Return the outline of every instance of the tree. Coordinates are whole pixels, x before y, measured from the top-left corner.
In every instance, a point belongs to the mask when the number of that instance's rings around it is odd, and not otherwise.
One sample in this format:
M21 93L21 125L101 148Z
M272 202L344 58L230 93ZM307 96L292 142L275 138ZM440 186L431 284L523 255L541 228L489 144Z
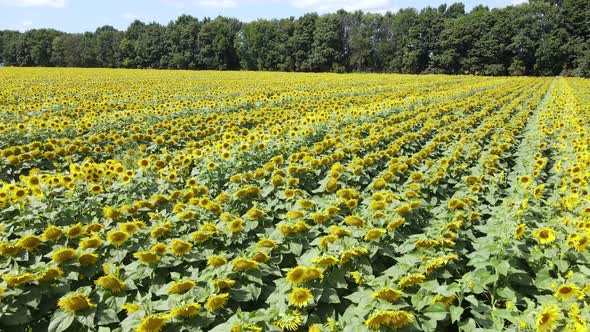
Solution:
M327 14L320 17L316 21L311 52L309 59L309 64L312 71L343 71L344 67L342 62L343 52L341 23L337 14Z
M207 22L203 25L198 35L199 52L198 57L200 68L205 69L224 70L239 69L239 60L234 46L235 40L241 24L238 20L220 16L215 19Z
M96 41L96 56L97 64L102 67L117 67L121 66L121 61L119 49L120 41L122 37L121 33L111 26L104 26L99 28L95 31Z

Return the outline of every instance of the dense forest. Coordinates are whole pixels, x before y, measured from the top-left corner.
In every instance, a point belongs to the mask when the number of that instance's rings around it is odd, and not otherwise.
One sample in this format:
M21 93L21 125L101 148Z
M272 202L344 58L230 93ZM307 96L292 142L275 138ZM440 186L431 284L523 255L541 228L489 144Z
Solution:
M51 29L37 29L24 32L0 30L0 63L16 66L57 66L237 70L300 71L305 72L379 72L501 75L569 75L590 77L590 0L552 0L538 1L493 10L481 5L466 13L464 4L441 5L437 8L403 9L395 13L379 14L341 11L322 15L310 13L298 18L259 20L245 23L233 18L223 17L199 19L188 15L182 15L167 25L134 21L124 32L104 25L93 32L79 33L65 33Z

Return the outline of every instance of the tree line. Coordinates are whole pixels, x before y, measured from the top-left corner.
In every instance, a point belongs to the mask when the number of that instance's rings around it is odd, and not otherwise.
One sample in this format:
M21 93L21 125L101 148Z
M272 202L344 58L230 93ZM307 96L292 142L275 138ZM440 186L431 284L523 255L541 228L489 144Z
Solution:
M383 14L341 11L322 15L308 13L298 18L262 19L246 23L233 18L223 17L199 19L185 14L165 25L135 21L124 31L119 31L111 26L103 26L93 32L79 33L66 33L51 29L37 29L21 32L8 30L0 31L0 63L13 66L39 66L186 69L291 71L308 72L374 72L500 75L569 75L590 77L590 0L533 0L525 4L493 9L480 5L467 12L463 3L424 8L420 11L410 8Z

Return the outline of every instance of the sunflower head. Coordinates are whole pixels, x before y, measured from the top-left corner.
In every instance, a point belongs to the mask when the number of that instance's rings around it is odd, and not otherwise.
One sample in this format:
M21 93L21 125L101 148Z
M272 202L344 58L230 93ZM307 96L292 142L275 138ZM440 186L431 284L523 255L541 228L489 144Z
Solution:
M78 292L77 294L73 294L62 298L58 301L58 306L65 311L74 313L77 312L90 309L96 307L87 296Z
M311 301L312 297L311 291L307 288L299 287L301 288L294 288L291 293L289 299L291 304L297 307L303 307L307 305Z

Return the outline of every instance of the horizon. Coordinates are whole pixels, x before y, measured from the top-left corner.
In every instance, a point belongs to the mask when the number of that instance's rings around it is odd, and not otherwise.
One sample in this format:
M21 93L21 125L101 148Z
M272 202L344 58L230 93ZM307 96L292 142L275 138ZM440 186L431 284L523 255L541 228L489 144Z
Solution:
M119 30L125 30L133 21L138 20L148 23L154 22L165 25L182 15L188 15L199 18L223 16L236 18L243 22L249 22L261 19L280 19L302 16L313 11L319 14L332 13L342 9L349 11L361 11L371 13L397 12L401 9L412 8L419 10L428 7L437 7L442 4L463 3L467 12L480 4L492 8L499 8L526 3L522 0L503 0L443 1L421 0L415 2L390 0L334 1L305 0L297 2L293 0L151 0L144 1L134 0L119 2L107 0L100 3L83 0L0 0L0 30L16 30L22 32L35 29L54 29L69 33L81 33L95 30L99 27L109 25Z

